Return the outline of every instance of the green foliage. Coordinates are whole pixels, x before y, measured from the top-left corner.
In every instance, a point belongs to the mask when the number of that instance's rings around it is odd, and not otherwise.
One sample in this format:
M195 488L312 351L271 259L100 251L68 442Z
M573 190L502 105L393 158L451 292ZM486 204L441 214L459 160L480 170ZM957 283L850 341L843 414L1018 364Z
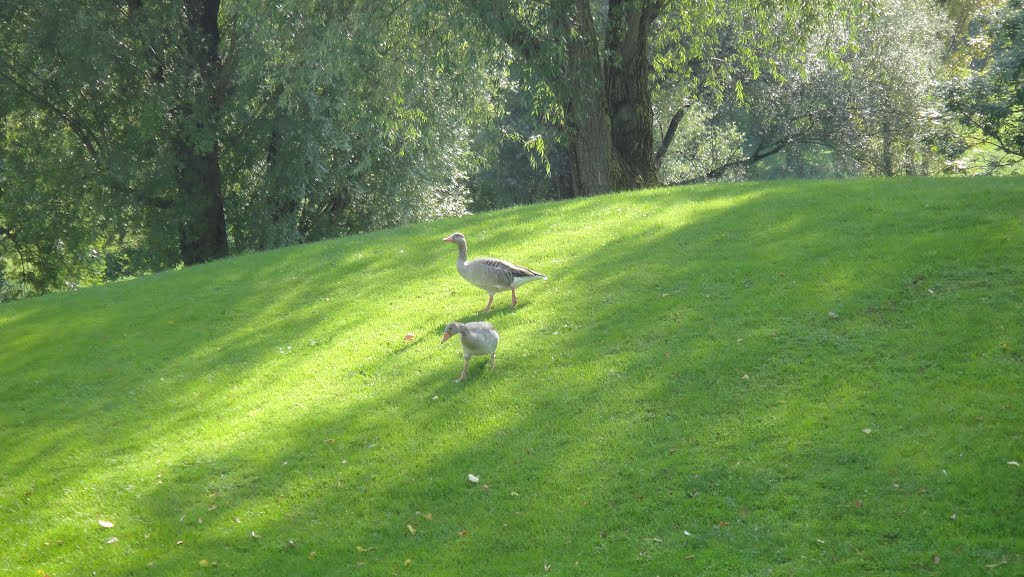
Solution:
M794 147L830 149L840 160L831 166L846 175L934 174L945 169L944 161L962 152L951 126L941 118L936 79L944 73L945 46L940 40L948 36L948 24L943 14L928 0L890 0L873 4L876 10L851 12L848 21L836 21L812 33L802 54L779 64L772 75L748 75L743 94L723 95L718 105L691 107L689 123L707 126L706 131L737 130L742 136L742 145L729 144L698 169L687 172L688 178L721 177L723 172L742 175L746 167L778 153L789 155L787 175L820 173L818 166L796 166L803 157ZM677 143L669 154L663 177L670 183L696 148L685 141ZM659 95L657 111L660 123L667 124L684 92L670 89ZM779 27L777 37L786 33Z
M397 3L300 1L283 4L225 0L220 6L216 62L203 60L203 41L188 10L168 1L112 3L16 2L5 4L0 43L0 111L12 134L4 142L0 157L20 155L15 146L48 152L28 160L13 160L0 167L11 190L0 196L0 224L18 221L23 189L36 195L38 209L80 229L89 237L71 238L64 224L34 223L48 232L47 240L68 248L66 256L27 251L28 271L52 271L46 283L33 283L42 291L95 278L48 261L70 261L99 249L99 262L115 263L99 276L136 274L175 266L184 260L185 232L203 223L205 200L189 189L217 177L225 205L224 225L234 251L262 249L466 212L466 181L482 160L471 148L476 128L501 112L490 97L504 77L505 58L500 52L475 50L470 36L453 37L445 24L458 18ZM211 177L198 175L196 169L212 159ZM65 176L72 167L80 173L71 181ZM75 195L60 192L74 181Z
M239 108L244 119L232 124L241 128L232 140L233 160L242 179L231 191L235 235L240 248L265 248L465 212L465 181L479 161L470 148L475 126L497 112L487 98L501 74L501 59L489 52L473 51L467 41L450 37L439 14L411 12L387 4L351 7L346 15L331 18L315 4L287 7L239 3L233 15L242 45L234 48L248 56L240 73Z
M782 68L802 59L805 46L824 30L852 21L865 12L864 2L807 2L798 0L769 3L749 0L733 0L711 3L674 0L669 2L656 22L653 44L655 54L652 61L655 78L662 90L669 89L677 93L678 100L699 99L707 106L719 104L726 98L742 101L745 83L767 77L777 81L783 80ZM844 53L850 47L847 43L828 45L829 55Z
M744 137L734 121L721 117L715 118L709 107L699 103L689 104L686 114L680 123L672 147L662 167L660 178L666 183L675 183L701 180L718 168L740 161L744 158ZM743 171L738 168L720 174L719 179L728 181L742 179ZM661 103L657 103L655 109L658 110Z
M986 34L975 41L989 43L989 56L980 71L966 78L952 82L949 88L947 105L951 113L967 127L971 143L985 151L998 151L998 155L986 154L985 170L992 171L1009 169L1018 170L1024 160L1024 73L1024 3L1019 0L1009 0L1005 5L991 12L984 21Z
M0 149L4 150L0 172L0 254L7 265L0 275L9 289L0 291L0 300L58 289L93 284L104 279L104 262L100 251L116 232L97 206L98 200L93 193L94 175L88 158L83 157L75 139L59 124L52 125L46 116L10 114L3 117L0 127ZM51 131L48 138L40 139L33 134L38 130Z
M7 575L383 575L674 575L682 569L701 575L979 575L1024 573L1021 507L1024 428L1024 325L1020 321L1024 280L1021 179L902 179L756 183L650 190L507 210L248 255L95 288L0 305L0 471L0 573ZM545 272L551 280L525 286L514 312L505 293L489 315L479 315L487 296L456 276L452 248L439 239L457 228L468 235L471 254L502 256ZM472 362L467 383L452 384L462 364L458 344L438 345L445 322L484 318L502 333L494 371Z

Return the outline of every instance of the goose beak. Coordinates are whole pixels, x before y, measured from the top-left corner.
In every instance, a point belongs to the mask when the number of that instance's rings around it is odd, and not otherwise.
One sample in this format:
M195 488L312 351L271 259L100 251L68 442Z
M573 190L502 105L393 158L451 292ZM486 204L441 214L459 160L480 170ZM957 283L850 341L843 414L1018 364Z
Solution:
M445 241L443 242L454 242L452 237L454 236L452 235L449 236L441 240Z
M445 332L441 340L441 342L442 344L446 342L451 337L451 333Z

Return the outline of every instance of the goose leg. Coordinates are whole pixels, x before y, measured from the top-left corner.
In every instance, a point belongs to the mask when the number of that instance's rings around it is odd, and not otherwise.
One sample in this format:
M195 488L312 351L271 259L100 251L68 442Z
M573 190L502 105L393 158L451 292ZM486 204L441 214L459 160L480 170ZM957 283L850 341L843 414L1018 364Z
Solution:
M512 297L512 308L516 308L515 307L517 303L517 299L515 293L515 289L513 288L511 289Z
M455 381L456 383L461 382L466 378L467 374L467 370L469 362L469 357L464 357L464 365L460 377Z
M490 366L491 364L491 369L494 369L495 365L495 359L496 353L492 353L491 357L491 361Z
M493 293L490 293L489 298L489 300L485 309L484 312L489 312L490 309L493 301L494 295Z

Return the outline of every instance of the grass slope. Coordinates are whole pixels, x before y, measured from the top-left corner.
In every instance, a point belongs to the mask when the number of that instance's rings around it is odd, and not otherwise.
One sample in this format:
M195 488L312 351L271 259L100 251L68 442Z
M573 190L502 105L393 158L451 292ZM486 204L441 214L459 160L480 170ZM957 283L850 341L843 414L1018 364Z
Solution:
M1024 408L1024 179L901 179L727 185L644 191L520 208L239 257L183 270L0 306L0 575L834 575L1024 575L1024 470ZM487 296L456 276L454 247L439 240L456 229L467 234L471 256L496 255L547 273L551 280L524 286L515 312L505 292L489 315L480 313ZM444 323L479 319L491 320L502 334L495 371L475 358L466 383L454 384L462 362L458 343L438 344Z

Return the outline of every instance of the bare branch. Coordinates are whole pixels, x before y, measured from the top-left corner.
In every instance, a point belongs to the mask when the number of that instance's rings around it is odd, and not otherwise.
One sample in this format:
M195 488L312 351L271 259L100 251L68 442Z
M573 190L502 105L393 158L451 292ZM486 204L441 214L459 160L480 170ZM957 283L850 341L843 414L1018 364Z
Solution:
M655 170L659 170L661 166L664 157L671 145L675 137L679 124L685 115L687 109L689 108L690 104L688 104L677 111L673 116L669 124L667 131L663 137L661 145L655 155Z

